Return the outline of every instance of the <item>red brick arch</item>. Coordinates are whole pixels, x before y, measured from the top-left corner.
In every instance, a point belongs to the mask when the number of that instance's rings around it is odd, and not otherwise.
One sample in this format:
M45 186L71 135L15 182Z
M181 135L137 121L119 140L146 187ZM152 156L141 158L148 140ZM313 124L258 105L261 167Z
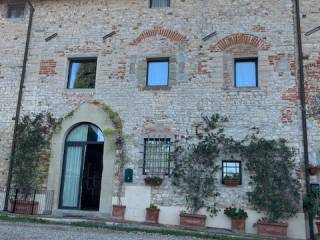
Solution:
M159 35L168 39L173 42L181 44L185 43L188 41L186 36L183 35L175 31L169 29L165 29L160 27L155 27L154 29L143 31L133 42L134 45L137 45L144 41L145 39Z
M218 52L223 51L230 47L235 45L242 44L251 45L255 47L259 50L267 50L271 47L270 46L266 41L253 35L244 33L237 33L228 36L220 40L214 45L210 48L213 51Z

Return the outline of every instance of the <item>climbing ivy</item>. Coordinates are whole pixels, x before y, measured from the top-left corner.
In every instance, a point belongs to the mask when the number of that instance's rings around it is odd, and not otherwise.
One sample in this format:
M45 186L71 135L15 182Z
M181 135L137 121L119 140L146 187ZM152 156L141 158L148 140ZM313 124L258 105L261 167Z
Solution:
M249 202L253 205L256 210L264 212L266 216L265 220L269 222L276 222L283 219L287 219L293 216L298 212L300 200L299 188L300 186L298 181L293 175L295 167L293 159L295 154L294 149L288 147L285 139L273 140L268 140L264 138L259 138L254 134L238 145L242 159L246 161L246 166L251 175L251 179L250 183L253 187L252 191L248 193Z
M123 124L121 119L118 113L114 112L111 107L105 104L95 101L91 103L98 106L105 112L106 112L108 117L111 121L115 129L116 130L112 130L108 129L104 130L104 134L107 136L111 136L115 140L115 144L117 151L117 158L118 170L117 174L118 178L118 186L117 193L118 205L122 205L121 199L122 191L124 183L124 170L126 165L128 161L127 155L126 153L125 138L123 131Z

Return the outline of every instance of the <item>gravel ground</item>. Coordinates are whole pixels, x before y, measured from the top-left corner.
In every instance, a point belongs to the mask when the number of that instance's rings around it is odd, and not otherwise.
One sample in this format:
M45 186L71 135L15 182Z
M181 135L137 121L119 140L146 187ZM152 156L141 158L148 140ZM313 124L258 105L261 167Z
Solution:
M12 223L0 222L0 239L3 240L92 240L159 240L182 240L195 239L197 238L186 237L164 236L164 235L141 233L135 233L119 232L106 229L86 228L77 227L69 226L49 225L22 223Z

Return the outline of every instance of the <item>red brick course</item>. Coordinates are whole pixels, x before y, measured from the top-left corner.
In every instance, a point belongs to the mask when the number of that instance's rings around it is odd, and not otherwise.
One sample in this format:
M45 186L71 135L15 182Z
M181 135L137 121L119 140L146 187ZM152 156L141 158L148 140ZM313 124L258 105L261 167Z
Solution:
M188 41L186 36L183 35L175 31L169 29L165 29L160 27L155 27L154 29L145 31L138 36L133 42L132 44L135 45L137 45L144 41L145 39L159 35L168 39L173 42L181 44L185 43Z

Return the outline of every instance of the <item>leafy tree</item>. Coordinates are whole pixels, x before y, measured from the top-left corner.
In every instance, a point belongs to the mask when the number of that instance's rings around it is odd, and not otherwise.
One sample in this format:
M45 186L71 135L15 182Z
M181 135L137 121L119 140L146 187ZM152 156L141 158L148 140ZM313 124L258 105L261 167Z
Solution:
M224 129L221 125L227 120L221 117L217 114L211 116L211 118L203 117L202 130L198 131L195 137L190 135L185 139L184 143L178 142L172 157L174 161L173 178L173 184L178 187L181 188L186 195L186 200L187 208L190 213L195 214L202 208L206 207L211 214L217 214L215 199L218 195L216 184L216 174L219 169L219 165L217 162L217 158L224 148L224 145L230 140L223 135Z
M251 174L251 183L253 186L253 191L248 193L249 201L255 208L255 209L266 213L266 221L271 222L276 222L281 219L287 219L293 216L298 212L300 200L299 187L300 186L298 180L293 176L294 168L294 163L293 159L294 155L294 150L288 147L284 139L274 140L269 140L252 135L249 139L249 143L247 145L243 143L241 147L240 146L242 159L245 159L247 168Z
M33 116L26 115L20 120L17 126L15 150L13 160L13 188L19 189L20 193L27 195L34 189L36 189L41 183L41 174L39 170L41 168L41 164L49 145L49 140L52 133L52 127L56 123L49 113L41 113Z

